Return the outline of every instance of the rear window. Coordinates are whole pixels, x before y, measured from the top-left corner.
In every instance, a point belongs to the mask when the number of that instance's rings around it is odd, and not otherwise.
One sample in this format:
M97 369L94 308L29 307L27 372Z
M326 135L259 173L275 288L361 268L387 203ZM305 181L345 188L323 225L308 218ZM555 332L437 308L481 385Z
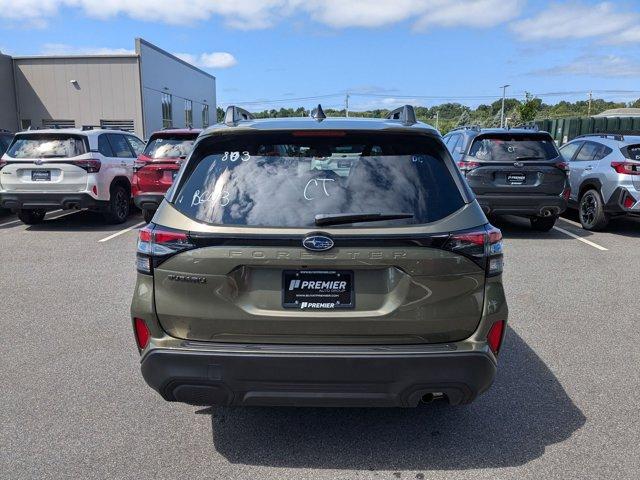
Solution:
M152 137L147 144L143 154L151 158L170 158L185 157L190 153L196 137L191 138L182 136L170 137L161 137Z
M640 145L630 145L623 149L624 156L632 160L640 161Z
M0 157L6 151L11 141L12 137L10 136L4 135L0 135Z
M474 157L479 160L488 161L508 162L534 160L549 160L555 158L559 155L557 148L550 136L532 135L512 135L499 134L495 135L483 135L476 138L471 145L469 152L469 156Z
M86 143L83 137L65 134L43 134L41 135L27 135L23 136L17 135L14 142L7 151L8 155L15 158L62 158L73 157L87 153Z
M352 224L361 227L374 227L429 223L441 219L461 208L464 201L450 169L438 152L442 151L441 145L431 138L405 134L328 132L323 130L270 134L240 134L221 136L201 142L191 158L173 200L175 207L190 218L210 224L285 227L309 227L315 225L315 215L352 214L387 214L406 213L414 215L410 218Z

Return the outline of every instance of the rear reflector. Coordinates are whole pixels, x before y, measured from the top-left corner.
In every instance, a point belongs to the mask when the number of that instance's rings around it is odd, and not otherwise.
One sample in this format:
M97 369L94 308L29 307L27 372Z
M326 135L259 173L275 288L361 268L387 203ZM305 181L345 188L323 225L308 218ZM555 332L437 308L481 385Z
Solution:
M505 322L501 320L494 323L490 329L487 335L487 341L493 353L497 355L500 349L503 337Z
M146 324L142 319L138 318L134 318L134 324L136 340L137 344L140 349L144 349L149 343L150 333Z
M634 198L630 195L628 195L630 194L626 195L623 201L623 206L628 209L632 207L636 202Z

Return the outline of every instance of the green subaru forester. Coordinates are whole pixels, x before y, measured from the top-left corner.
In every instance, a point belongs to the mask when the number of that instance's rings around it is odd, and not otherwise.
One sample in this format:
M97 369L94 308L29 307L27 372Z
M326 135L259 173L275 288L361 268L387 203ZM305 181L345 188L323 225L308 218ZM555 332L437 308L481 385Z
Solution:
M131 308L133 328L141 356L142 377L167 400L202 405L412 406L441 397L452 404L468 403L492 384L508 315L502 283L502 233L490 225L435 129L416 120L413 108L407 105L390 113L386 119L326 118L320 106L309 118L257 119L238 107L228 107L225 122L203 131L151 223L140 231L137 252L138 277Z

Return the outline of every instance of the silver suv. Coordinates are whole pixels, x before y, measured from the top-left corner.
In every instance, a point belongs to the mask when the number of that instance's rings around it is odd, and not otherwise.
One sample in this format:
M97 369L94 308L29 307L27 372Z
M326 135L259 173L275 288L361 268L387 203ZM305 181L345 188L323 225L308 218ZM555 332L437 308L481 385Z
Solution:
M632 136L617 134L591 134L577 137L560 149L562 156L569 165L571 193L569 205L573 208L577 208L581 225L588 230L601 230L606 227L611 217L625 215L640 214L640 136Z

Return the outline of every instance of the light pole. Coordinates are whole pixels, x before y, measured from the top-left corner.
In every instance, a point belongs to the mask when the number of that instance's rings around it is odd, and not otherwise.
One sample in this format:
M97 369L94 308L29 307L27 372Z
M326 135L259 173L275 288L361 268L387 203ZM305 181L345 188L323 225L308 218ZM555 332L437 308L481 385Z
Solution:
M504 129L504 114L505 104L506 88L510 86L511 85L506 84L501 87L503 90L502 103L501 112L500 127Z
M435 125L436 130L439 130L439 110L436 110L435 119L436 120Z

